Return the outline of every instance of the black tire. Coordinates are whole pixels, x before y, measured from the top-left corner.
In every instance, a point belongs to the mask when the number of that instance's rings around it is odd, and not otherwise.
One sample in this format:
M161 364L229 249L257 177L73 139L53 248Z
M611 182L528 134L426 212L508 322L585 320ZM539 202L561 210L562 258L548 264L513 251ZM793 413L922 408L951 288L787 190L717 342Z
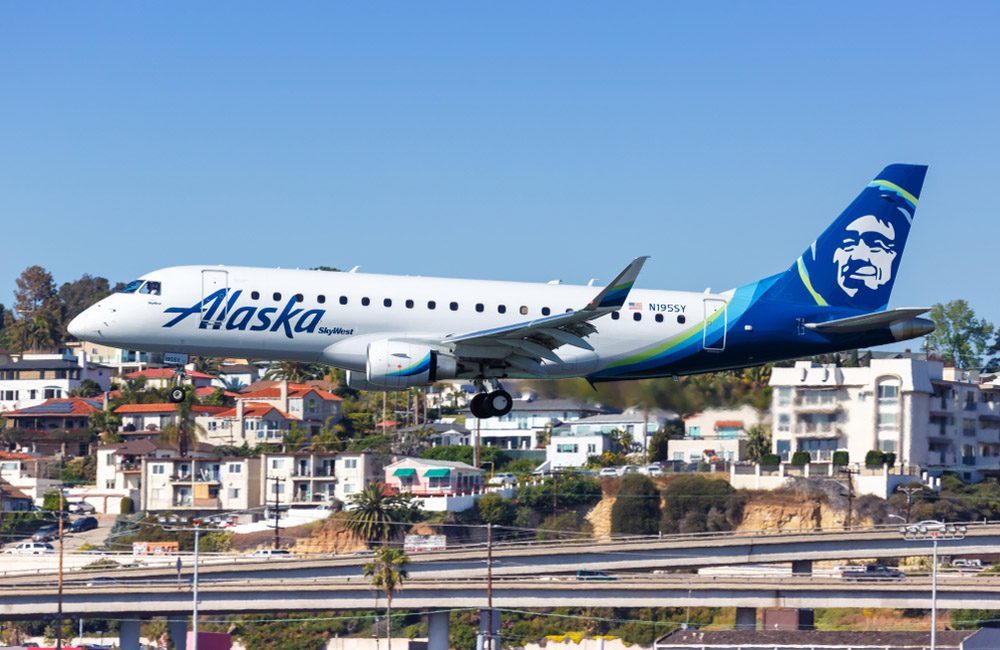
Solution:
M170 389L169 398L170 402L175 403L179 403L184 401L186 394L184 388L180 386L176 386Z
M494 416L494 414L490 408L486 393L477 393L472 399L470 403L470 409L474 417L478 419L486 419Z
M485 403L492 412L494 416L500 417L509 413L512 408L512 399L510 394L506 391L501 389L492 392L487 395L487 399Z

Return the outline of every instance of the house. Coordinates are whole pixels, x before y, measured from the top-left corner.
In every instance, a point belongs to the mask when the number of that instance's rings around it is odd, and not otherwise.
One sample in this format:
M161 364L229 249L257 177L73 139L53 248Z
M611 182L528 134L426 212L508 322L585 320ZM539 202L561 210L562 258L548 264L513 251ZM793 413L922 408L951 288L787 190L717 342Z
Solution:
M239 391L247 388L259 380L260 376L260 369L256 366L252 364L223 364L210 385L214 388L222 388L229 391Z
M665 410L632 408L620 413L604 413L574 420L552 429L550 441L546 448L546 460L551 468L583 467L590 457L613 451L645 454L653 435L678 419L677 413ZM632 440L627 449L619 449L622 440Z
M395 431L395 435L404 438L417 437L431 447L442 446L454 446L458 445L467 446L471 444L471 435L467 428L461 425L450 422L440 421L400 428Z
M85 352L76 357L68 353L23 353L6 362L0 363L0 411L13 411L39 405L50 399L67 397L86 380L93 380L103 392L109 390L112 371L109 367L89 362Z
M8 420L8 428L17 431L7 434L16 440L20 449L35 453L68 455L73 456L88 454L91 437L89 419L91 415L102 410L102 400L86 398L53 398L40 404L2 414Z
M225 510L246 510L260 506L261 486L260 457L191 457L179 458L175 456L165 458L153 456L141 458L140 479L140 508L147 511L184 510L207 512Z
M32 454L9 452L0 452L0 479L16 490L23 494L39 507L42 506L44 494L60 485L59 466L58 458L43 458Z
M363 488L366 483L377 480L380 476L374 455L367 453L307 452L269 453L262 455L261 503L268 504L278 501L282 504L297 505L308 505L320 503L329 503L335 500L344 502Z
M543 448L542 440L553 427L587 417L611 412L613 410L568 399L539 399L533 394L528 392L513 400L511 412L503 416L484 419L477 419L467 410L465 425L470 432L476 432L478 428L482 445L492 446L511 451L523 451Z
M986 472L1000 472L1000 381L995 377L948 367L939 362L909 356L893 358L872 358L868 367L842 367L800 361L790 368L774 368L770 381L773 391L771 412L774 423L773 451L787 461L795 451L807 451L816 462L830 460L835 451L847 451L851 463L863 463L868 451L875 450L893 454L897 465L925 470L935 475L954 470L965 480L976 480Z
M215 378L214 376L194 370L182 370L172 367L148 368L143 370L131 372L122 376L126 379L136 380L141 378L146 380L146 388L168 389L178 384L190 385L197 389L210 386Z
M85 353L88 359L94 363L112 368L119 376L128 372L142 370L149 367L157 367L163 364L163 353L123 349L100 343L82 341L84 342L69 342L65 343L66 348L75 352L76 356Z
M173 403L143 403L141 404L123 404L113 411L123 419L120 429L121 435L126 438L149 437L157 436L165 428L178 422L178 405ZM199 404L192 404L191 409L196 424L204 428L212 417L228 409L223 406L215 406Z
M385 483L398 492L426 496L466 494L482 489L484 471L462 462L445 461L407 457L403 457L386 466L384 470Z
M31 510L33 505L33 500L27 495L17 488L0 479L0 512L27 512Z
M257 402L271 405L296 419L313 435L318 434L324 426L338 422L341 418L341 398L325 389L309 384L292 383L282 380L269 387L242 393L237 401Z
M743 405L735 408L711 408L683 419L685 434L683 439L668 440L668 458L673 461L694 462L712 462L719 461L732 462L745 459L747 450L748 430L756 425L768 425L768 415L749 405Z
M678 629L654 641L654 650L802 650L806 649L839 650L925 650L930 647L930 631L916 631L840 630L836 631L801 630L719 630ZM940 650L994 650L1000 647L1000 629L984 627L976 630L939 630L936 636L936 647Z
M285 434L291 430L294 425L299 425L299 419L269 403L248 401L243 399L237 399L235 407L225 408L206 417L203 426L206 432L203 437L206 441L216 445L238 446L244 444L255 446L262 443L282 441Z

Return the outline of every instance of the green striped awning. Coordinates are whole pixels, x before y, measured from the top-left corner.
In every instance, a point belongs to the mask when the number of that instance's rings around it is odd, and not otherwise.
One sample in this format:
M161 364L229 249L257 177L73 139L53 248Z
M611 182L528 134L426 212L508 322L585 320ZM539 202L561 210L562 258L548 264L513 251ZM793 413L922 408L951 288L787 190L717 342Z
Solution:
M450 468L433 468L426 471L424 475L426 477L431 477L442 478L449 477L451 472Z
M416 476L417 472L415 468L399 468L395 470L393 475L396 477L412 477Z

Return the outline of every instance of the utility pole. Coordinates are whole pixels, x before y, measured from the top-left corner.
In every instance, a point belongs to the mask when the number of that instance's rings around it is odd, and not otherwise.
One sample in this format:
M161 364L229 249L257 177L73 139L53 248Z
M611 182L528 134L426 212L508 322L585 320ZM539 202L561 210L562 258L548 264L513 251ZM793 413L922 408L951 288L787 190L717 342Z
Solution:
M64 499L63 488L60 483L59 491L58 530L59 552L57 588L58 596L56 626L56 646L57 650L62 650L62 644L63 600L63 555L64 551L63 534L63 519Z
M492 523L487 523L487 644L487 650L494 650L493 633L493 615L492 582Z
M907 498L906 513L906 524L910 522L913 499L914 495L923 491L923 487L916 487L902 486L897 489L905 494Z
M848 468L841 468L841 472L847 477L847 492L846 496L848 500L848 509L844 524L846 530L850 530L852 526L853 514L853 503L855 496L853 484L853 476L859 472Z
M473 450L474 454L474 467L479 468L480 466L480 436L481 418L476 417L476 425L475 442Z
M280 496L278 488L280 477L276 476L273 477L274 483L274 493L275 497L274 512L274 537L273 548L277 551L280 547L280 530L279 526L280 504Z
M194 560L192 594L192 625L193 643L190 650L198 650L198 615L199 593L199 570L200 558L199 554L201 522L201 519L192 519L192 527L174 526L163 526L164 530L180 532L194 532ZM177 523L178 518L174 517L170 517L170 523ZM158 517L159 522L164 524L167 520L162 517ZM180 522L186 523L186 518L180 518Z

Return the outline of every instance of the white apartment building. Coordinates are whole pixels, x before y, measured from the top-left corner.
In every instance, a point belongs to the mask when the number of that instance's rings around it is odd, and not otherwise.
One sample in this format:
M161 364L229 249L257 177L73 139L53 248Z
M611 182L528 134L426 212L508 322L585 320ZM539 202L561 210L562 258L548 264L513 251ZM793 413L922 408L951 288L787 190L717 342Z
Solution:
M538 399L529 393L513 400L511 411L507 415L478 420L470 412L466 413L466 427L474 436L478 425L481 444L498 447L505 450L528 450L545 448L541 442L546 433L556 426L590 416L607 413L608 409L567 399Z
M549 443L546 448L546 461L551 469L557 469L571 467L584 467L591 456L598 456L607 451L614 451L614 442L610 433L585 433L575 434L567 427L560 427L552 431Z
M76 351L76 356L81 351L85 353L91 362L113 368L119 375L153 366L157 366L163 364L163 354L136 350L129 350L92 342L69 342L65 344L68 349Z
M112 371L110 367L91 363L83 352L77 358L70 354L25 353L16 356L8 362L0 364L0 411L11 411L38 405L49 399L66 397L86 379L94 380L104 392L109 390Z
M260 457L155 458L143 457L141 461L141 480L140 497L141 509L148 511L182 510L201 511L226 510L245 510L260 506L261 486Z
M851 463L863 463L868 451L875 449L896 454L896 463L933 471L954 470L967 479L977 479L983 471L1000 469L1000 383L985 381L975 372L946 368L939 362L908 358L873 359L869 367L844 368L801 361L791 368L773 368L770 384L774 389L772 407L774 451L787 460L796 451L808 451L816 460L829 460L837 450L848 451Z
M745 456L748 430L757 425L767 425L769 418L768 413L760 411L749 405L743 405L739 407L727 408L710 408L684 419L684 438L668 441L668 460L689 463L722 461L731 462L742 460Z
M367 453L298 452L263 454L261 464L261 503L272 504L276 499L283 505L311 505L330 502L335 499L343 502L362 489L365 484L380 477L380 472L373 456Z
M51 458L42 458L30 454L7 452L0 452L0 479L27 496L39 507L43 504L44 493L57 488L60 484L58 462Z

